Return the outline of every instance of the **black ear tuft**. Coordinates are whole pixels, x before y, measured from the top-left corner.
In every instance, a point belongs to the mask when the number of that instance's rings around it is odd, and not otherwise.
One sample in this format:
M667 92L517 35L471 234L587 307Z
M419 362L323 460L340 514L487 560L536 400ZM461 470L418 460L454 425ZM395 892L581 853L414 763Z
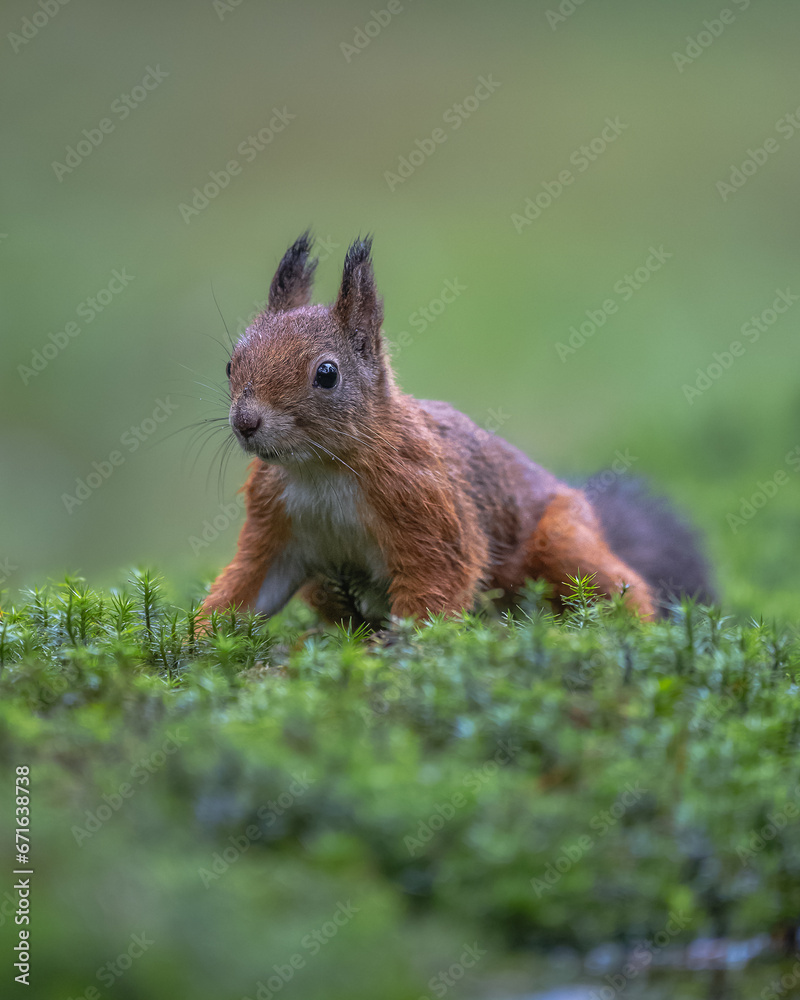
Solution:
M339 298L346 298L350 292L352 286L355 273L358 269L365 266L371 269L372 236L368 234L364 239L359 238L354 241L348 249L345 259L340 294Z
M345 328L355 339L356 348L363 353L371 351L377 353L379 349L380 330L383 318L383 306L376 289L371 257L372 237L368 235L353 242L346 253L340 290L334 308L334 314Z
M306 230L288 249L284 255L271 282L268 301L268 310L274 312L285 311L309 304L317 260L309 258L313 243L310 231Z

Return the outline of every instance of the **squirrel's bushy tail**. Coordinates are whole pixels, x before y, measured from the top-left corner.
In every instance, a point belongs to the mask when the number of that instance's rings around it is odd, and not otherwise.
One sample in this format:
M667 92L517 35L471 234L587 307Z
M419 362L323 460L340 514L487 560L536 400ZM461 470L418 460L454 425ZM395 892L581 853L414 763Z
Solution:
M674 509L666 498L652 494L647 483L640 478L618 477L608 485L594 485L591 479L584 488L601 522L607 542L616 555L639 573L654 590L660 612L664 614L671 603L683 596L696 597L701 603L710 604L716 600L709 565L703 553L698 533Z

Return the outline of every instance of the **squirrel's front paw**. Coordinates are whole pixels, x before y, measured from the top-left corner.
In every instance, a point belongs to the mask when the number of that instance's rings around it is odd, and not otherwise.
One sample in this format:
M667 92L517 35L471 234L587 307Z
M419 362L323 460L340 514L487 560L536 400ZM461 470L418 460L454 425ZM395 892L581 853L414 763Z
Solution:
M635 613L644 621L653 621L657 616L655 606L648 585L643 582L624 586L624 599L628 608Z

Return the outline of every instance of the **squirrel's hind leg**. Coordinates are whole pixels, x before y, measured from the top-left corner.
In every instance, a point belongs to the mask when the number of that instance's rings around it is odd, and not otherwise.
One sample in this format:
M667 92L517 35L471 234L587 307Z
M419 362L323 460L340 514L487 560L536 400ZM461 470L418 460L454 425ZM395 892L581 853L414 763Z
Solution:
M316 579L304 585L299 594L317 614L326 621L332 624L338 624L355 630L363 625L369 625L374 631L380 628L381 623L369 621L356 609L352 600L348 600L342 593L340 589L335 588L330 582L322 579Z
M535 530L528 539L525 547L524 578L544 578L551 584L558 599L567 596L569 592L568 578L593 574L595 584L603 595L611 596L626 587L625 600L629 607L644 619L655 618L655 607L651 589L642 577L616 556L607 545L599 522L587 498L579 490L565 490L554 498L546 508Z

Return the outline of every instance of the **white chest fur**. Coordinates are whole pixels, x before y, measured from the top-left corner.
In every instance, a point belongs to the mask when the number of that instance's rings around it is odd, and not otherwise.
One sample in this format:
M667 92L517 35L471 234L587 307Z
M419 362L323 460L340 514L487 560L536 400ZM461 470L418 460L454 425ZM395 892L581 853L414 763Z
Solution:
M291 523L291 540L287 549L270 569L262 586L258 602L258 610L270 615L279 609L303 583L317 577L337 577L344 567L354 568L369 577L375 584L375 595L364 595L362 613L366 614L385 602L388 572L383 555L375 539L365 525L369 512L356 478L346 470L305 467L288 475L282 498Z
M385 563L377 544L364 524L368 513L358 482L350 472L333 469L304 469L301 475L293 475L287 483L283 496L287 514L291 517L293 545L311 572L335 569L344 564L351 564L368 571L377 577L384 577L386 573Z

